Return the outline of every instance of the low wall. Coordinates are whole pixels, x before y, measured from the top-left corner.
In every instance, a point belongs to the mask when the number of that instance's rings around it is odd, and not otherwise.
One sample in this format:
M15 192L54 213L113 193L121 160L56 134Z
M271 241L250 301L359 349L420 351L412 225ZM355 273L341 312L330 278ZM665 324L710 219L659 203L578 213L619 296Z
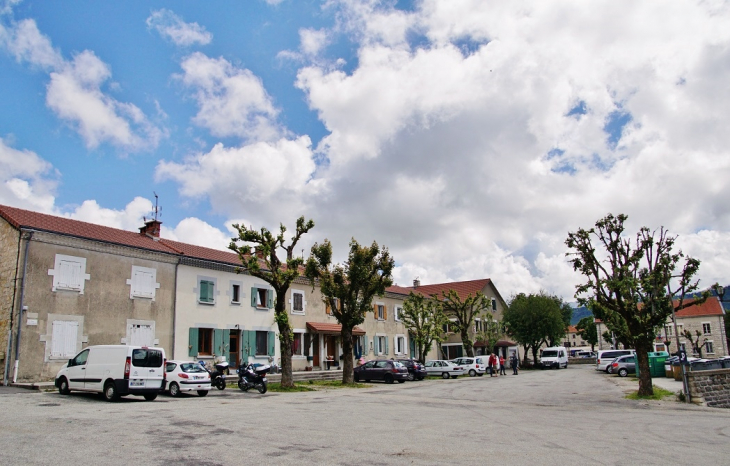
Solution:
M596 358L569 358L569 364L584 364L586 365L590 364L595 365L596 363Z
M710 407L730 408L730 369L716 369L718 370L696 371L692 371L687 373L690 394L692 402Z

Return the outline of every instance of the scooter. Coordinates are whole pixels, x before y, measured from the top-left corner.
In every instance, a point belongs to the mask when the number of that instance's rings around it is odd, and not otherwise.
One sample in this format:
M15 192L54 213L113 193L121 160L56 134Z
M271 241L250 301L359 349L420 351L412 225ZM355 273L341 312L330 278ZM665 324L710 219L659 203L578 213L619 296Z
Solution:
M241 366L238 370L239 377L238 386L242 391L247 392L250 388L255 388L262 394L266 393L268 381L266 375L270 370L272 366L266 365L256 367L252 364L245 366Z
M226 386L226 380L224 372L229 366L228 362L222 362L214 364L215 370L213 371L209 370L206 365L204 361L198 361L201 365L210 375L212 385L220 390L224 390Z

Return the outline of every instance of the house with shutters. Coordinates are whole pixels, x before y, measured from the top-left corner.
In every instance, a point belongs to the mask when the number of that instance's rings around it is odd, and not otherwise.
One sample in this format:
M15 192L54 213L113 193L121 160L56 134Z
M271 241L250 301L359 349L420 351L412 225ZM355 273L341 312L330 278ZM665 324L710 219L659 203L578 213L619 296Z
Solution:
M63 364L87 345L120 344L172 347L176 271L179 255L158 241L159 222L150 221L136 233L0 205L0 367L4 383L52 379Z

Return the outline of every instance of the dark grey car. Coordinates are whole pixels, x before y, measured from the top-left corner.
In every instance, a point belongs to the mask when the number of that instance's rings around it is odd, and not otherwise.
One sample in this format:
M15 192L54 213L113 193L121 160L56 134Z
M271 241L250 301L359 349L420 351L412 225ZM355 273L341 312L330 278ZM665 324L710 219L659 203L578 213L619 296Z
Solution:
M387 383L392 383L396 381L401 384L407 380L409 373L407 368L402 363L391 360L376 360L369 361L358 367L354 368L354 380L357 382L363 381L368 382L372 380L381 380Z
M635 355L628 355L617 357L611 364L611 373L617 374L621 377L626 377L630 373L636 374L636 364Z

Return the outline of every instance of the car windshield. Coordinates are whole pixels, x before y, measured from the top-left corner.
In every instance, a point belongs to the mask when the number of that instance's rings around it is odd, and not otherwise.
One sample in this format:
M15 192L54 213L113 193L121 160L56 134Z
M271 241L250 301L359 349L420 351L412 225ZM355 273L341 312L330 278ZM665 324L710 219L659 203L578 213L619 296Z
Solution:
M197 373L206 372L203 367L199 364L197 363L190 362L188 363L184 363L180 364L180 367L183 372L190 373Z
M556 357L558 356L558 352L554 350L547 350L549 351L544 351L542 355L543 359L545 357Z

